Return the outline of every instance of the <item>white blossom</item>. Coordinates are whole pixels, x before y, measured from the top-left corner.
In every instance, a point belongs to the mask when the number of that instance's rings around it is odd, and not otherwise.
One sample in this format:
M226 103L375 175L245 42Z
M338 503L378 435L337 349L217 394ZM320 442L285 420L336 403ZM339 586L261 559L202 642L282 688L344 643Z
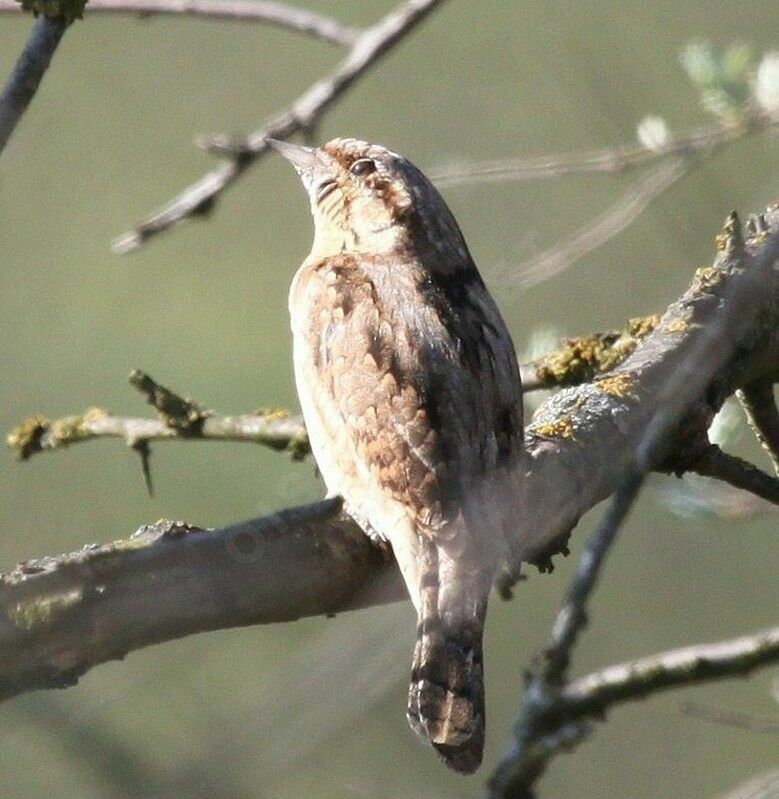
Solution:
M754 92L757 102L762 109L770 114L779 113L779 50L765 54L761 61L757 73Z
M664 118L657 116L646 116L639 123L637 127L637 136L640 143L645 148L654 152L662 152L666 150L670 144L671 140L670 130L667 123Z

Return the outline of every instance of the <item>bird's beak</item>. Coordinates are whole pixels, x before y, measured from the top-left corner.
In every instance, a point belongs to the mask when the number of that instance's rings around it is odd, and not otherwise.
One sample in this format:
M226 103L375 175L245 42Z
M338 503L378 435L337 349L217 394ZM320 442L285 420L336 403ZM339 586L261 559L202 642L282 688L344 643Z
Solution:
M283 157L293 165L307 190L319 184L324 179L332 177L333 169L321 150L274 139L267 137L266 142Z

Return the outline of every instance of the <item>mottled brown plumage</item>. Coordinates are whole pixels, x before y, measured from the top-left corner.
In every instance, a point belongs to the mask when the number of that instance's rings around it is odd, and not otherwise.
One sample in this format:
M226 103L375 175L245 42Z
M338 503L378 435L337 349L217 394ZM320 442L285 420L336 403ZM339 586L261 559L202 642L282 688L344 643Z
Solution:
M337 139L316 150L278 142L273 145L295 165L309 193L315 224L314 246L293 280L290 297L296 383L313 451L330 495L342 495L348 511L370 536L390 542L420 618L407 713L412 728L431 741L451 767L463 772L475 771L481 761L484 735L484 700L482 678L482 632L489 591L510 530L522 439L521 389L513 345L497 307L483 284L452 214L432 184L410 162L384 148L353 139Z

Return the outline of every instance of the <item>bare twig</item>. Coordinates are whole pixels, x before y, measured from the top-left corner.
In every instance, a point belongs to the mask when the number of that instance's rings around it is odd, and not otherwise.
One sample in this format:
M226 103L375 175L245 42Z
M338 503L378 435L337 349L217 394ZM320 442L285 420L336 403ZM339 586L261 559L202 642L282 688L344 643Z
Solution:
M666 148L652 149L636 146L597 149L588 152L500 159L480 162L461 162L448 167L432 170L431 177L439 186L448 186L503 181L525 181L581 174L616 174L638 168L657 160L673 156L711 155L714 151L753 130L760 130L779 123L767 115L752 112L747 114L739 125L718 124L700 128L685 136L675 139Z
M774 395L774 390L771 381L759 381L738 391L737 395L745 411L748 422L760 444L770 457L775 473L779 478L779 411Z
M402 39L429 13L445 0L407 0L376 24L365 30L355 39L347 56L331 74L317 81L286 110L244 140L238 142L226 136L214 136L203 143L206 148L225 157L218 166L131 230L117 238L113 245L115 252L122 254L136 249L148 239L190 217L199 215L211 210L217 198L239 178L247 168L268 151L267 138L285 139L296 133L306 131L371 66Z
M692 465L690 470L701 475L721 480L775 504L779 504L779 480L739 457L726 453L717 446L712 444L704 450Z
M681 703L680 710L687 715L702 720L727 726L737 727L746 730L772 734L779 733L779 717L762 716L721 707L712 707L689 701Z
M34 22L31 33L19 58L0 96L0 153L3 151L19 121L32 100L68 25L68 21L63 17L53 18L42 16ZM19 8L19 4L13 3Z
M575 232L560 244L512 269L512 276L506 279L519 287L528 288L564 271L581 258L598 249L629 227L643 212L649 204L668 189L688 172L690 165L686 159L677 157L657 167L633 186L615 203L602 214Z
M89 16L100 12L136 14L144 16L165 15L187 15L205 19L263 22L308 34L324 41L343 46L351 45L358 35L358 31L322 14L294 7L284 3L265 0L90 0L85 13ZM0 0L0 13L18 13L22 8L16 0Z
M543 663L537 676L548 685L558 684L565 678L576 639L587 622L586 605L598 579L605 558L642 485L647 470L633 465L626 475L599 527L589 540L582 554L560 610L554 624L550 642L543 654Z
M568 720L585 716L599 717L614 704L640 699L663 690L704 682L708 680L747 674L756 668L779 661L779 627L730 640L690 646L653 655L609 667L571 682L562 689L556 702L555 710Z

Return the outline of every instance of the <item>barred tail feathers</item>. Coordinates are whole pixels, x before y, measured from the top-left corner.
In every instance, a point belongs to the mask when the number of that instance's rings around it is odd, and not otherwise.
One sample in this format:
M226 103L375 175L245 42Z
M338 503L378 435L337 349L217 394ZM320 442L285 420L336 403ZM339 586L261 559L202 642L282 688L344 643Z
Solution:
M472 571L467 573L470 579L462 581L462 564L447 557L445 550L428 541L423 544L417 637L413 659L407 714L410 725L419 735L429 740L450 768L462 773L473 773L481 763L484 744L485 706L483 681L482 638L487 599L491 582L491 574L485 578Z

